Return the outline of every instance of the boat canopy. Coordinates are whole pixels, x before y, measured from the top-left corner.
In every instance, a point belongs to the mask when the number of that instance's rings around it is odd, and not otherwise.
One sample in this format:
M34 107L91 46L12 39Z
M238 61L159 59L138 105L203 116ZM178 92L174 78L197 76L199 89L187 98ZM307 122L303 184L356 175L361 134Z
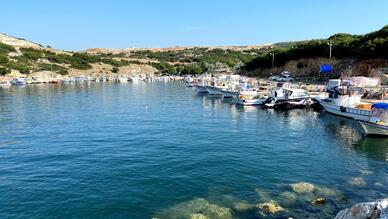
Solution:
M379 102L381 103L377 103L373 104L372 108L375 109L388 109L388 103L387 103Z

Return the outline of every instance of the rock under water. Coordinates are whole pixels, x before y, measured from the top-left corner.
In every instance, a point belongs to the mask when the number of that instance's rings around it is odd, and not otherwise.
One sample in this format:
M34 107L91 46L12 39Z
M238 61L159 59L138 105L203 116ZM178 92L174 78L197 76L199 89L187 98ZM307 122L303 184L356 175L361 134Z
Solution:
M170 208L164 210L155 216L161 219L167 218L170 219L190 218L203 219L207 218L222 219L232 219L232 210L229 208L219 206L215 204L210 203L206 199L200 198L196 198L196 199L178 204Z
M300 183L291 184L292 190L297 193L312 193L314 191L315 187L313 184L305 182L298 182Z
M379 200L375 202L360 203L355 205L350 208L345 209L339 212L335 218L336 219L368 219L388 219L388 199L382 199L384 200Z

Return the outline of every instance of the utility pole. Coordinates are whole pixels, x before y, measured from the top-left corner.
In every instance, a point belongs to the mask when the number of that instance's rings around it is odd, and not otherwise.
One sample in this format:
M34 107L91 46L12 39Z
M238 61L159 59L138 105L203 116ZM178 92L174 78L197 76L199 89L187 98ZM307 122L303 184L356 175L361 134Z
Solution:
M272 68L274 68L275 62L275 54L276 53L272 52L269 54L272 55Z
M329 57L331 60L332 56L332 43L330 42L331 41L327 42L327 46L328 44L330 49L329 53Z

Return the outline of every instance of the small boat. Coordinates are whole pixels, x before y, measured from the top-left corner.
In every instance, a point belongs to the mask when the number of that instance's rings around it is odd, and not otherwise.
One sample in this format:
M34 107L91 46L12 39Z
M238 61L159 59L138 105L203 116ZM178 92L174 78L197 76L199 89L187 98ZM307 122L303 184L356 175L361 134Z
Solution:
M210 95L218 96L222 95L222 89L221 87L213 86L205 86L207 90Z
M0 81L0 87L5 88L7 88L11 86L12 84L8 81Z
M234 89L222 89L221 91L223 98L236 98L238 96L238 92L233 90Z
M206 78L203 76L201 76L195 84L195 89L197 93L202 93L200 94L208 93L208 90L206 86Z
M383 136L388 136L388 104L386 103L377 103L372 105L371 116L369 120L370 121L359 121L362 127L364 132L366 135Z
M364 121L369 121L371 114L371 108L372 104L362 102L361 99L364 93L362 88L359 88L348 85L344 86L341 85L341 79L334 79L329 81L328 91L329 95L329 98L323 99L318 99L319 103L321 104L325 111L333 114L354 119Z
M252 106L263 105L268 98L267 92L265 91L260 91L260 89L254 88L250 82L243 82L245 83L241 83L240 87L239 94L236 99L236 103L237 105L248 106Z
M129 78L129 82L130 81L134 83L138 83L140 81L140 77L138 76L132 76ZM128 79L127 80L128 82Z
M307 107L313 104L314 102L313 98L311 98L307 91L303 89L296 89L288 87L282 87L282 88L272 91L271 97L266 100L265 106L270 108L285 109L302 108Z
M14 78L10 83L13 85L19 86L22 85L26 85L27 81L26 78Z

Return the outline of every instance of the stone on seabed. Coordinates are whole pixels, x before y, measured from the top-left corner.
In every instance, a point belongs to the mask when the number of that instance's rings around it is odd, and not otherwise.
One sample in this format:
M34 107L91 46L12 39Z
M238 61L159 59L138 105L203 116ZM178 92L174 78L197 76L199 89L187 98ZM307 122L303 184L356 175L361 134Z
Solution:
M365 219L369 218L374 219L388 219L388 199L382 199L384 200L379 200L375 202L361 203L355 205L350 208L345 209L339 212L335 218L336 219Z
M188 218L189 219L209 219L209 218L202 214L190 214Z
M260 201L268 201L269 199L269 194L263 190L258 188L256 188L255 191L257 195L258 196Z
M239 201L241 202L237 202L233 203L233 208L234 210L242 212L245 211L249 210L255 207L255 205L247 202L245 201Z
M317 198L311 201L312 204L321 205L326 204L326 200L323 198Z
M291 184L291 186L294 192L299 193L310 193L314 191L315 187L313 184L304 182L300 182L300 183Z
M296 194L292 192L286 191L282 193L278 196L278 201L282 204L290 205L295 203L295 202L297 198Z
M271 201L271 202L262 203L257 205L257 207L263 210L267 213L269 213L273 214L280 211L284 211L284 208L283 208L279 205L276 203Z
M350 184L356 186L361 186L359 187L364 186L366 185L366 184L365 180L361 177L354 177L356 178L352 178L347 182Z

